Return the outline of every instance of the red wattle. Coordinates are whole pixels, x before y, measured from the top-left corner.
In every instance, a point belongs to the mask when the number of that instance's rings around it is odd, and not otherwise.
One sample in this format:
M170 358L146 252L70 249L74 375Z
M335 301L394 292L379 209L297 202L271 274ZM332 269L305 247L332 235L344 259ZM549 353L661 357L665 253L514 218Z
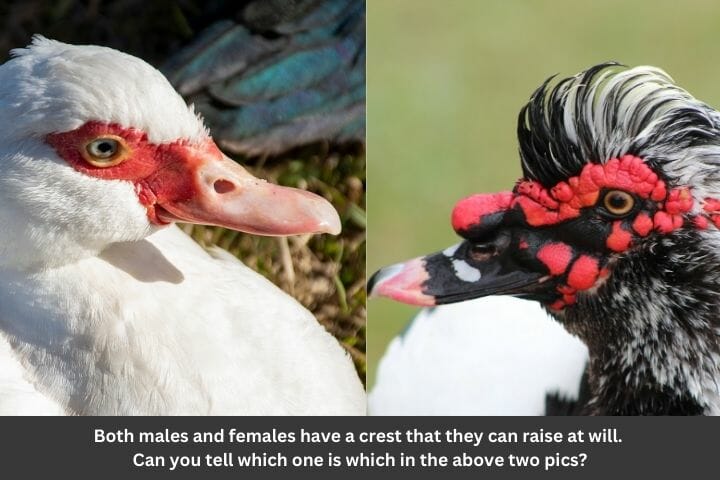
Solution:
M157 225L166 225L156 215L154 209L155 204L167 201L181 201L192 197L197 194L197 187L190 172L203 158L222 157L221 153L215 144L209 139L201 145L192 145L182 142L163 144L150 143L146 134L140 130L92 121L72 131L51 134L46 137L47 142L75 169L89 176L109 180L125 180L133 183L140 202L146 207L149 220ZM81 152L87 142L102 135L114 135L123 139L128 150L127 160L114 166L104 168L95 166L85 161Z
M632 235L627 231L623 229L620 221L615 221L613 224L611 233L606 240L606 244L609 249L618 252L624 252L630 247L632 240Z
M506 210L510 207L513 196L511 191L492 194L478 194L467 197L459 201L456 205L453 210L451 219L454 230L458 232L465 231L474 225L478 225L482 222L482 217Z
M637 216L632 225L633 229L636 233L642 237L648 236L653 227L653 221L646 213L642 212L637 215Z
M513 203L521 208L528 223L533 226L544 226L556 224L579 216L582 208L593 206L597 203L600 193L604 189L617 189L633 193L642 198L665 199L666 193L665 185L642 159L627 154L619 159L610 159L606 164L596 164L590 163L584 166L579 175L570 178L565 182L560 182L549 190L536 181L521 181L516 188L516 196ZM676 203L678 209L689 209L688 204L692 206L692 197L678 193Z
M538 252L537 257L548 269L550 274L554 276L562 275L566 270L569 263L572 257L572 250L566 243L549 243L542 246Z
M568 279L567 282L569 286L578 290L586 290L592 288L598 278L600 271L598 263L598 259L585 255L581 255L573 264L568 275Z

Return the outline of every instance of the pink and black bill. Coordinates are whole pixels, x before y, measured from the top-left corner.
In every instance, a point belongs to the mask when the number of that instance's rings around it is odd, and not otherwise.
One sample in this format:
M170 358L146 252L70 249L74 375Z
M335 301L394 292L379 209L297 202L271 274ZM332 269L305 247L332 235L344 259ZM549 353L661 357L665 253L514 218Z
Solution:
M577 255L570 249L557 248L543 249L547 244L554 245L543 231L537 231L526 222L521 206L512 207L514 194L509 191L496 194L474 195L458 203L453 213L453 226L464 241L439 252L381 269L370 280L369 287L371 294L386 297L409 304L428 306L453 303L489 295L513 295L553 304L561 296L556 289L561 279L552 277L552 273L567 267ZM551 264L543 263L542 257Z
M369 286L371 294L388 297L405 303L428 306L453 303L483 296L504 294L524 296L543 300L543 283L548 280L540 265L528 255L527 239L522 238L507 227L514 220L509 212L497 210L485 216L482 222L463 232L467 240L439 252L381 269L370 280ZM520 249L521 243L526 248Z

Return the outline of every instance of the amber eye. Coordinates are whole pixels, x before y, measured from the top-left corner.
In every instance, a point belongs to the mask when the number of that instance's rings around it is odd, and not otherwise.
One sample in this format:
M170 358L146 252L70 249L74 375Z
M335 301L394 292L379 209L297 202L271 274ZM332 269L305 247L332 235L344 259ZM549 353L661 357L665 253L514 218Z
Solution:
M111 136L102 136L94 139L87 143L82 154L86 161L95 166L100 167L108 167L116 165L122 162L126 156L127 148L124 141L121 137Z
M610 190L603 196L603 206L609 213L615 216L624 216L631 212L635 204L635 198L630 194L620 190Z

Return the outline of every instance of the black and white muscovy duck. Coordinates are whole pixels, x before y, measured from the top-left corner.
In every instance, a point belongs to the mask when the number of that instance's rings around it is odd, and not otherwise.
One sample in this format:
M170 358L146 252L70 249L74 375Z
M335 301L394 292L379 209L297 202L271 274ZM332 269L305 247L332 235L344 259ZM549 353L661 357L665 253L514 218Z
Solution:
M523 175L512 191L473 195L458 202L452 213L452 226L464 241L441 252L382 269L371 280L372 293L414 305L435 306L495 295L517 296L481 299L422 312L403 337L394 340L379 368L378 379L369 404L371 413L466 413L638 415L643 414L720 414L720 123L720 113L676 86L667 74L654 67L625 68L615 64L602 64L555 83L546 80L519 114L518 133ZM537 302L572 336L563 332L543 315Z
M105 47L69 45L37 36L28 48L15 50L13 59L0 66L0 296L0 414L364 414L365 393L347 353L303 306L223 250L204 251L172 223L179 221L217 225L266 236L317 232L338 233L341 227L336 211L325 199L305 191L276 186L254 177L220 152L199 116L189 108L160 72L139 59Z

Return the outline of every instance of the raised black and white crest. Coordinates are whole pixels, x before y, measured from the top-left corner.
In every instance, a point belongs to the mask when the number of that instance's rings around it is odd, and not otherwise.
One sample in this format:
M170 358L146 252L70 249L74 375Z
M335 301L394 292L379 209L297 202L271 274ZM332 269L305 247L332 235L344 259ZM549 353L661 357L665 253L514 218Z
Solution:
M523 172L526 178L538 181L548 188L578 173L587 162L602 163L625 154L632 154L643 158L670 182L697 186L720 183L720 116L716 110L697 100L684 90L676 86L666 72L654 67L643 66L630 69L616 63L603 63L573 76L554 82L552 77L544 82L532 95L529 101L520 111L518 122L518 135Z

